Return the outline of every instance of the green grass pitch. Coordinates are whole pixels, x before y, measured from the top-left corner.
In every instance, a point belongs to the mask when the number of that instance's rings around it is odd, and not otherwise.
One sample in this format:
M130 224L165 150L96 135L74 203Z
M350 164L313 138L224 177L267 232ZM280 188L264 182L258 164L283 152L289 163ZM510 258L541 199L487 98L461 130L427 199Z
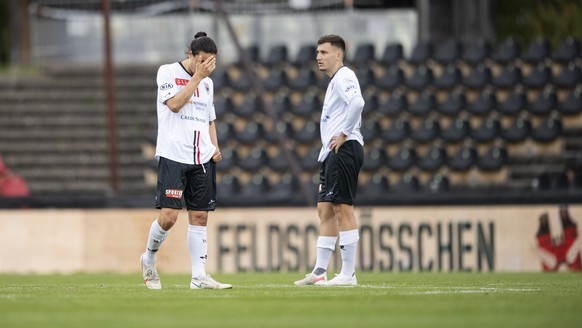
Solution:
M501 327L582 327L582 274L575 273L358 273L359 286L351 288L296 287L291 284L303 275L295 273L250 273L227 275L214 275L217 280L234 284L233 290L189 290L189 275L162 275L163 291L146 290L139 275L99 274L54 275L0 275L0 327L252 327Z

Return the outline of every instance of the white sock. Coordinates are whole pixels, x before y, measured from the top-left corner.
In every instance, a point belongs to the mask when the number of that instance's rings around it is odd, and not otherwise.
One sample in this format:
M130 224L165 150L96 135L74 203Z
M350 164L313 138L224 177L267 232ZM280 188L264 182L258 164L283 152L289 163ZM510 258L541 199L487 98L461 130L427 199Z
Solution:
M342 268L341 273L342 275L353 276L355 273L355 263L356 253L359 237L358 228L353 230L345 231L340 231L339 235L340 241L340 245L342 261Z
M162 229L157 220L152 223L150 230L146 246L146 250L143 258L146 265L151 265L155 264L156 260L156 256L157 252L165 239L166 239L169 232Z
M312 273L320 275L327 271L327 267L328 267L331 256L335 248L337 237L323 236L319 236L317 242L317 257L315 265Z
M187 243L191 259L192 267L192 278L201 278L206 276L205 267L207 256L207 251L208 247L207 242L207 230L206 226L199 226L189 225L188 230Z

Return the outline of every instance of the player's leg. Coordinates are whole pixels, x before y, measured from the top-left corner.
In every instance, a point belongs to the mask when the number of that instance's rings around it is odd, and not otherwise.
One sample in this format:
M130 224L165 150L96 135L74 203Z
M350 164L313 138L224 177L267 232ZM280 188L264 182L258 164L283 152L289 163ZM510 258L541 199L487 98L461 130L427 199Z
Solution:
M332 196L332 204L333 212L339 226L339 242L342 261L342 266L341 273L329 281L318 284L329 286L351 286L357 284L355 272L355 263L357 247L359 238L358 225L353 210L353 203L355 199L357 187L357 180L363 160L363 149L360 144L355 141L348 141L342 146L337 154L331 154L330 156L333 161L334 165L332 166L335 171L334 177L337 177L333 184L336 186L335 191Z
M186 174L187 181L184 196L185 202L188 210L189 222L187 241L188 248L191 259L192 273L190 287L192 289L230 289L233 285L220 283L215 280L206 274L205 267L207 256L208 245L207 228L208 212L216 209L216 178L215 163L212 161L203 165L193 165Z
M338 222L335 217L332 205L327 198L328 192L326 185L326 174L327 160L321 164L320 171L320 187L318 195L318 201L317 208L320 221L320 228L319 235L316 246L316 262L311 272L307 274L304 278L293 283L298 286L311 285L321 281L327 281L327 270L331 256L335 250L338 231Z
M168 160L164 158L160 158L158 165L158 184L156 196L156 208L160 209L159 217L151 225L146 244L146 249L140 259L144 281L147 287L151 289L161 289L161 283L156 268L156 260L157 252L168 235L169 231L175 223L177 219L179 211L182 207L181 202L182 194L184 187L182 181L183 168L182 164Z

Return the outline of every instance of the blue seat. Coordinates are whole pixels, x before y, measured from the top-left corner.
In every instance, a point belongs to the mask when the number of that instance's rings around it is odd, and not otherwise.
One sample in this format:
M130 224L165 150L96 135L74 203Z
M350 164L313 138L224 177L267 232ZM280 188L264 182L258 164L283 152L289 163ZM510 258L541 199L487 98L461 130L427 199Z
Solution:
M508 154L506 148L502 147L503 146L494 145L486 151L483 155L478 157L477 163L477 167L481 170L487 172L497 171L507 164L508 158Z
M388 66L395 65L399 63L404 57L403 52L403 46L399 43L390 43L386 45L386 46L379 62L381 65Z
M462 55L462 59L469 64L474 65L478 64L491 57L492 47L490 42L483 38L478 38L469 44L465 46L464 51Z
M553 56L554 61L561 63L568 63L580 58L581 58L581 49L580 40L577 39L571 36L567 36L560 44L556 52Z
M475 166L477 162L478 156L477 152L475 148L471 146L463 146L456 151L451 157L450 156L448 162L448 166L452 171L459 172L465 172L469 170L474 166Z
M523 53L521 58L526 62L531 63L538 63L543 61L547 58L550 58L551 54L551 47L550 43L546 38L539 37L532 41L529 45L526 51Z
M556 93L553 90L549 89L539 93L537 97L531 102L527 108L530 113L534 115L540 116L544 116L548 114L553 110L557 108L558 102Z
M379 121L375 120L368 120L364 122L360 128L360 131L365 141L371 141L377 138L379 138L382 130L382 128Z
M521 116L514 119L507 128L502 129L501 134L502 139L508 143L515 143L522 142L526 140L530 137L532 128L530 120L526 117Z
M440 125L439 121L431 117L426 118L420 126L412 131L411 138L415 141L422 144L430 142L434 140L440 136Z
M496 52L492 56L493 60L500 64L504 65L509 63L520 57L521 51L521 46L519 42L513 38L510 37L502 41L502 42L498 47Z
M410 173L406 173L402 175L402 176L394 186L393 191L397 193L411 193L418 192L421 188L420 183L418 179L414 174Z
M426 115L432 111L436 111L437 105L435 94L428 90L425 90L417 97L415 101L411 103L408 107L408 111L411 115L416 116L421 116L421 117Z
M467 104L466 103L466 97L462 91L455 91L448 93L447 97L442 103L438 104L436 110L440 113L444 115L454 117L458 115L462 111L466 108Z
M463 117L460 117L450 123L450 125L441 131L441 138L449 143L457 143L462 141L469 137L471 132L471 127L469 121Z

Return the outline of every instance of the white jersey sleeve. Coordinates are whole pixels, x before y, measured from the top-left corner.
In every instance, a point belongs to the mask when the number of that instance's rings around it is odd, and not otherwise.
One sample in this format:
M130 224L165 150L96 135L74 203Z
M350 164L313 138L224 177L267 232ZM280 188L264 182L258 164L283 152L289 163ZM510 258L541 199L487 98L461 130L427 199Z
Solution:
M163 104L168 100L175 96L179 91L174 79L174 75L171 70L169 65L162 65L158 70L157 76L158 94L158 101Z

